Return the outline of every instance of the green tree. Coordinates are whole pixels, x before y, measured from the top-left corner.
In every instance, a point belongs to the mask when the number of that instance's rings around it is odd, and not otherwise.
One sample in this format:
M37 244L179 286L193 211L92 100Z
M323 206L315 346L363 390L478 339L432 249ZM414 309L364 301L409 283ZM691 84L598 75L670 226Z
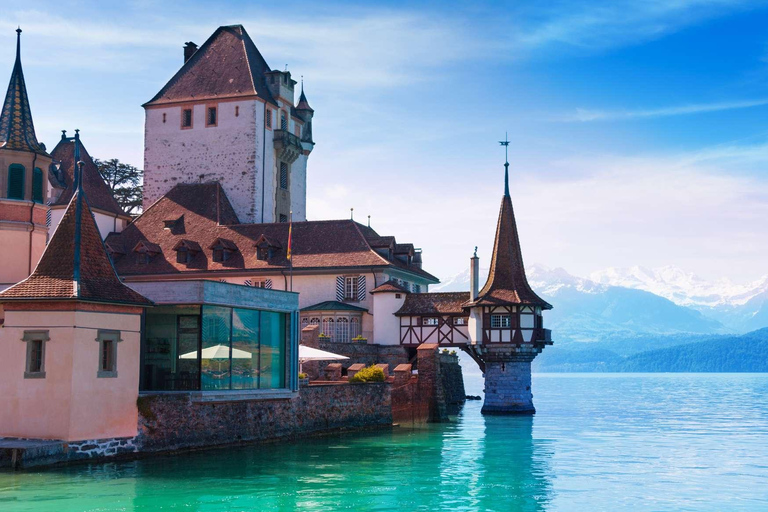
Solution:
M117 159L103 160L95 159L94 161L102 177L109 187L117 202L125 212L131 214L137 212L141 208L142 202L142 185L143 171L129 164L122 163Z

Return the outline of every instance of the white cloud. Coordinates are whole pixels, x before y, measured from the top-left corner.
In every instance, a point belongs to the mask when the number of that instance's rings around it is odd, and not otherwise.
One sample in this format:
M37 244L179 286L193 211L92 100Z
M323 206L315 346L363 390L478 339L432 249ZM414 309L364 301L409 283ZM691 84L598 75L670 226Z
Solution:
M768 99L756 99L752 100L722 102L676 106L653 109L621 110L608 111L578 108L573 115L567 116L562 120L583 122L613 120L643 119L696 114L757 107L768 105Z

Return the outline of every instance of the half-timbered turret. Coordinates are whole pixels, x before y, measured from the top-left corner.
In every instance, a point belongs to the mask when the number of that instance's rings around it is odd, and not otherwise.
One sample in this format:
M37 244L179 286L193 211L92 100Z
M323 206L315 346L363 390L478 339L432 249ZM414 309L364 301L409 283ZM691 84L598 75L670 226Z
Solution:
M472 285L471 299L465 304L464 309L469 312L469 331L471 342L464 349L478 362L485 374L485 400L482 412L488 414L510 414L535 412L532 400L531 385L531 362L545 346L552 343L550 331L543 328L542 311L553 308L532 290L526 278L517 228L508 185L508 161L505 165L505 190L500 209L489 275L484 287L474 296L476 285ZM473 256L471 263L474 276L477 275L477 257Z

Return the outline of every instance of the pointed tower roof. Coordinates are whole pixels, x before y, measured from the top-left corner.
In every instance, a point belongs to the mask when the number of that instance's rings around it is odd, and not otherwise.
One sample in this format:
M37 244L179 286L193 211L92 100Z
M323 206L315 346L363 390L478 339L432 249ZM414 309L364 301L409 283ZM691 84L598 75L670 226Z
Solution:
M508 163L505 163L505 193L502 199L488 279L484 286L479 293L477 299L467 304L467 306L496 305L517 305L524 304L540 306L545 309L552 309L551 305L539 297L531 288L527 280L521 252L520 242L508 185Z
M75 181L76 167L76 161L82 161L84 164L82 172L83 188L88 198L89 207L114 214L122 218L130 219L130 217L119 205L112 194L109 187L100 174L93 160L84 146L79 136L70 138L63 136L51 153L53 160L61 164L61 173L60 177L66 187L52 206L59 206L68 205L74 195L76 186ZM75 148L76 144L80 147L77 156Z
M20 58L20 40L21 30L19 27L17 34L16 58L9 85L0 116L0 149L5 149L31 152L47 156L44 146L39 143L36 137Z
M28 278L0 293L0 302L38 300L51 301L72 300L76 301L145 306L151 306L152 302L122 283L116 273L108 256L90 208L80 186L70 201L63 217L44 252L35 270Z
M301 88L301 92L298 104L296 108L298 110L306 110L310 112L314 112L314 111L309 104L304 92L303 83L302 79Z
M145 107L157 105L205 99L250 96L255 95L272 104L277 105L269 90L266 82L265 73L271 70L242 25L220 26L211 36L192 56L160 91L157 95L144 105Z

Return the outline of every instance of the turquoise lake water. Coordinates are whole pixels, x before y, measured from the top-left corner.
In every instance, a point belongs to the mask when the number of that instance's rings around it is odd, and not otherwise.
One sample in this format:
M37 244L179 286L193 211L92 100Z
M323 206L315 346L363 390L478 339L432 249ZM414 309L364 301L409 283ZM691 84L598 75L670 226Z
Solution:
M503 510L725 510L768 510L768 374L547 374L534 376L534 399L539 413L534 417L481 417L479 402L470 402L453 423L410 429L310 439L294 443L215 450L129 462L74 466L38 472L0 473L0 511L139 511L164 510L203 511L455 510L466 511ZM476 375L467 375L468 393L478 393L482 385Z

